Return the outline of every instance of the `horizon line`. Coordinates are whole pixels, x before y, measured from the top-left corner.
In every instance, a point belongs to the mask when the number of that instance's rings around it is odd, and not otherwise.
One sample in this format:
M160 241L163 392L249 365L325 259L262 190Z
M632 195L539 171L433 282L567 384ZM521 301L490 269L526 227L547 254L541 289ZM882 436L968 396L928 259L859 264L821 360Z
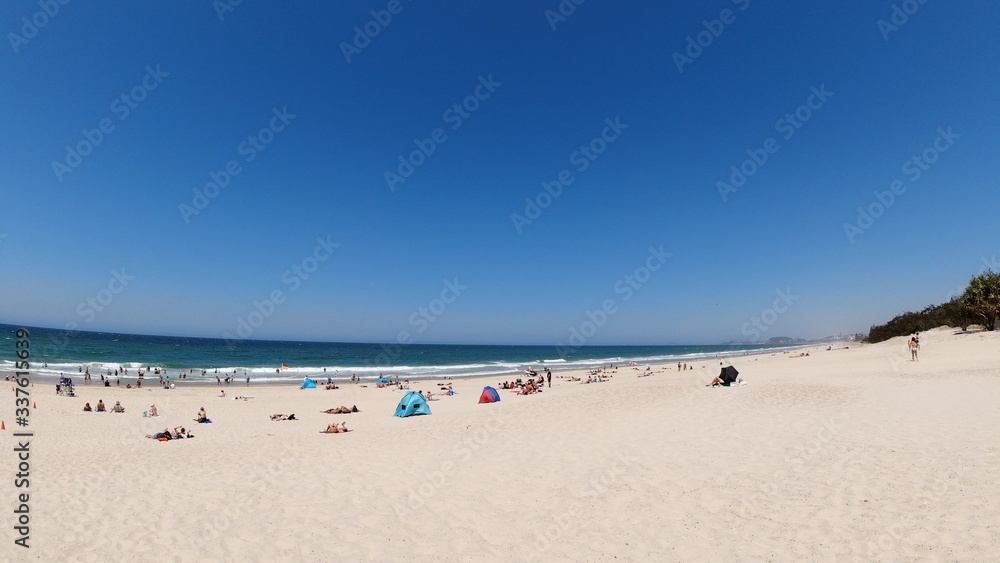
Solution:
M444 346L513 346L536 347L567 347L576 349L602 347L676 346L719 346L736 345L745 346L766 344L771 339L785 338L810 342L818 342L823 339L808 339L786 336L776 336L766 341L745 342L741 341L732 341L712 343L682 344L671 343L663 344L590 344L579 346L570 346L558 344L492 343L491 344L450 342L405 343L386 341L381 342L309 340L285 340L266 338L229 339L219 336L182 335L172 334L156 334L133 332L123 332L108 330L91 330L45 327L27 324L14 324L4 321L0 321L0 325L18 328L37 329L60 332L96 334L114 334L128 336L139 336L169 338L193 338L207 340L218 340L238 342L269 342L276 343L291 342L325 344L384 345L388 344L404 346L417 345ZM832 335L824 338L830 338L835 337Z

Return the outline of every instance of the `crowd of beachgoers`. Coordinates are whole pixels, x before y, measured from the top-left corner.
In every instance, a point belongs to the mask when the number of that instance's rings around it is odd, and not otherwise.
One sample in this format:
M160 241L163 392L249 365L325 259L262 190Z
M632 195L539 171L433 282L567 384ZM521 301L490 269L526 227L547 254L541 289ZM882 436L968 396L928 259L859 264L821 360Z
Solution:
M497 388L518 395L530 395L540 393L553 387L553 377L558 381L583 384L606 383L613 379L620 366L609 364L583 372L570 372L566 375L554 376L550 368L546 367L541 371L529 368L525 370L522 377L497 383ZM145 381L148 388L153 377L157 380L155 386L168 390L177 388L177 380L186 380L188 376L200 372L203 377L209 375L209 371L192 369L180 372L172 380L165 370L151 366L130 373L129 368L107 369L105 373L97 374L101 386L128 389L141 389ZM438 391L419 389L418 393L429 402L456 395L451 376L436 384L426 381L428 387L438 386ZM380 374L373 385L380 389L407 391L411 389L410 379ZM177 425L145 437L161 441L189 438L195 436L185 426ZM109 409L101 398L94 407L88 401L83 408L84 412L104 413L125 413L125 407L118 401ZM638 372L636 377L646 377L672 369L666 365L655 368L647 363L643 368L633 361L622 367ZM74 396L74 386L70 378L63 377L54 387L57 394ZM219 374L215 369L217 386L230 386L237 382L238 372ZM348 414L361 412L356 405L349 407L344 405L320 411L327 414ZM330 376L324 383L311 378L305 378L319 389L336 390L341 388ZM349 433L345 422L329 423L321 433ZM271 421L290 421L299 420L292 414L275 413L269 416ZM79 369L85 386L95 381L89 370L81 365ZM199 424L211 423L203 406L193 420ZM157 405L152 404L142 413L142 417L159 418ZM247 401L252 398L244 395L228 396L224 387L216 397ZM362 378L352 374L350 384L368 388L370 382L363 382ZM793 353L786 351L782 354L789 358L809 357L809 352ZM681 372L694 369L694 365L678 362L676 371ZM710 382L710 386L726 385L730 383L717 376ZM249 388L251 382L248 376L239 380ZM745 383L740 377L737 383Z

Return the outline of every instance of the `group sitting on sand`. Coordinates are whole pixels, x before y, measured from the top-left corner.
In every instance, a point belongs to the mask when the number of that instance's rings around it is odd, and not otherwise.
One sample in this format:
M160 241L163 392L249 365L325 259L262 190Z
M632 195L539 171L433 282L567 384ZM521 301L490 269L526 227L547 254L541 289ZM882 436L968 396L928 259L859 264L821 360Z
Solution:
M325 430L320 433L345 433L350 431L346 426L346 422L342 422L338 424L336 423L329 424Z
M540 391L532 380L529 380L520 390L517 394L522 395L534 394Z
M353 407L340 406L342 407L328 409L320 412L328 414L346 414L355 413L359 412L355 404Z

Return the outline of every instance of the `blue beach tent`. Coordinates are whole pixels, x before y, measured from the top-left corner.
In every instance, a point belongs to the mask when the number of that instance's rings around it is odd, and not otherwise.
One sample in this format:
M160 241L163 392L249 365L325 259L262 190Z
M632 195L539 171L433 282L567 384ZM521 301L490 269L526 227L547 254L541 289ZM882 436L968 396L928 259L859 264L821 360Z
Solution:
M396 409L395 416L402 417L407 417L413 415L428 415L432 414L430 409L424 397L418 392L410 391L401 400Z
M312 389L316 388L315 382L313 380L309 379L305 379L302 384L301 389Z
M391 383L389 379L384 377L380 377L376 382L378 384L384 385L389 384Z

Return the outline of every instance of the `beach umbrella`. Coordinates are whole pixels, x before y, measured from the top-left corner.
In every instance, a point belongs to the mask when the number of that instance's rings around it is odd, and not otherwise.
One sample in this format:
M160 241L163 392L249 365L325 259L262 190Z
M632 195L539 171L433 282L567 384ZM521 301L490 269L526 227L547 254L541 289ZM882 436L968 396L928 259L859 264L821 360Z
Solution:
M730 365L722 368L719 377L724 383L732 383L737 380L738 372L734 367Z

